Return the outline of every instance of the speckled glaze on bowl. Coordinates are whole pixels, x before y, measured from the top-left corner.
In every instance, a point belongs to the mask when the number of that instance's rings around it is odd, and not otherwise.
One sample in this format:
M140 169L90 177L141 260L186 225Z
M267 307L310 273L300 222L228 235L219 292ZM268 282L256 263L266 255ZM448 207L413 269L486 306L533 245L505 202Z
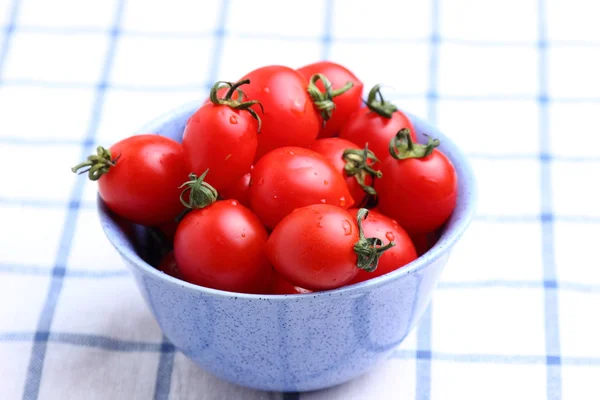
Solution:
M340 289L313 294L280 296L239 294L209 289L179 281L157 270L142 259L125 232L99 198L99 211L102 224L108 238L129 266L140 290L165 334L175 346L202 368L225 380L247 387L276 391L307 391L333 386L352 379L370 370L399 344L417 323L429 302L436 283L454 245L467 227L473 215L476 201L475 180L467 160L460 150L438 130L415 117L410 115L420 140L424 140L423 133L442 139L440 148L454 163L460 181L457 207L439 241L428 253L403 268L378 278ZM142 132L153 132L180 140L187 120L200 104L194 103L175 110L145 127Z

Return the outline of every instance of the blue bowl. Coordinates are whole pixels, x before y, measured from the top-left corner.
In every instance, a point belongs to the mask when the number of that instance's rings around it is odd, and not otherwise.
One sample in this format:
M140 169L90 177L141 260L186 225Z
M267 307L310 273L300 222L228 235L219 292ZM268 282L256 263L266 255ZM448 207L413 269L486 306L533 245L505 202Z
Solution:
M449 139L433 127L411 115L419 140L424 140L423 132L441 139L440 148L453 162L457 172L459 185L457 205L438 242L430 251L405 267L380 277L358 284L334 290L312 294L278 296L240 294L204 288L175 279L157 270L142 258L137 241L132 239L123 224L98 200L102 225L108 238L129 266L141 292L166 336L180 350L202 368L227 381L251 388L274 391L306 391L330 387L347 381L367 372L387 357L417 324L430 300L438 279L454 245L468 226L474 213L476 198L476 182L466 157ZM200 104L194 103L175 110L145 127L143 132L154 132L180 141L187 120Z

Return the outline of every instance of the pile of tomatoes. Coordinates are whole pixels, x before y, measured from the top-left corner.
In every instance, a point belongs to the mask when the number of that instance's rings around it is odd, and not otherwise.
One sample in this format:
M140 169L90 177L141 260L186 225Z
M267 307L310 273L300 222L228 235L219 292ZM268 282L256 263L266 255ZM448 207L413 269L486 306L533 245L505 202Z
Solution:
M282 66L267 66L254 70L236 82L219 81L213 86L207 99L188 120L181 143L155 134L134 135L107 148L99 147L97 153L73 168L74 172L87 172L90 179L98 181L100 196L111 211L130 222L143 225L160 235L172 250L165 254L158 268L169 275L201 286L234 292L264 294L289 294L328 290L364 281L403 267L428 249L455 208L458 178L450 160L437 148L439 141L430 137L426 143L418 143L410 119L384 98L378 85L370 90L366 99L362 100L363 84L348 68L324 60L296 70Z

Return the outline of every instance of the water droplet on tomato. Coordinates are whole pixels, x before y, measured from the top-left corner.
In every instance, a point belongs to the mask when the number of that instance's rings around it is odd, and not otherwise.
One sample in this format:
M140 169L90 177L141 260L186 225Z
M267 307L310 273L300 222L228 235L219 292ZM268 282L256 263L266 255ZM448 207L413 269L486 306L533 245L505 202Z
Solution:
M328 185L329 183L329 181L328 180L324 180L323 184L324 182L324 185Z
M241 237L244 238L246 237L246 234L245 233L241 233Z
M320 202L324 204L328 203L327 202L327 200L323 198L324 199L320 199Z
M346 200L344 196L343 196L341 197L340 197L339 201L339 205L340 207L344 207L346 204Z
M237 124L238 122L237 117L235 115L231 115L233 116L230 116L229 120L231 124Z
M316 177L318 174L315 170L313 173Z
M294 155L294 152L292 150L288 150L287 153L290 155Z
M395 234L394 236L393 232L386 232L386 237L389 241L393 241L395 238Z
M261 186L264 184L264 178L260 178L256 184L256 185L260 187Z
M263 90L265 93L269 93L270 92L270 88L268 87L264 87Z
M273 195L273 199L275 200L279 197L277 195Z
M231 203L231 205L236 206L239 204L236 200L232 200Z
M342 227L344 231L345 236L349 236L352 235L353 230L352 225L347 219L344 219L342 222Z

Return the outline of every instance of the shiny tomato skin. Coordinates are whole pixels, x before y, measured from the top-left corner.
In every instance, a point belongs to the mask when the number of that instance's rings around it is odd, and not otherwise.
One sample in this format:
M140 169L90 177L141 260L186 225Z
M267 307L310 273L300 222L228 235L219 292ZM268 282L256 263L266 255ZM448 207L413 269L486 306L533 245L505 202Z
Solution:
M379 179L377 187L379 199L378 208L386 215L398 221L401 226L411 234L432 232L442 226L450 216L455 208L457 195L457 177L455 169L451 161L439 150L435 149L432 154L423 158L412 158L401 160L397 160L390 156L383 163L381 169L383 176Z
M262 120L262 127L258 139L258 145L255 160L259 159L268 152L279 147L290 146L306 147L315 140L319 132L321 124L320 116L314 107L312 101L306 89L307 81L299 72L284 66L273 65L259 68L247 74L241 79L250 79L250 83L242 87L248 99L260 101L264 108L264 115L258 106L253 107Z
M343 124L347 121L350 116L360 108L362 100L362 93L364 85L353 73L343 66L330 61L321 61L301 67L297 70L309 81L312 75L319 73L324 74L332 84L332 90L341 88L348 82L352 82L354 86L342 94L333 98L335 106L332 116L320 130L318 138L326 138L336 136L339 132ZM317 87L324 92L324 87L321 81L317 81Z
M168 138L152 134L144 134L132 136L114 144L110 149L112 157L117 162L98 181L99 194L109 209L131 222L147 226L154 226L174 219L184 209L179 199L180 193L179 186L188 180L189 167L185 159L182 146L178 143Z
M259 160L255 165L251 173L251 182L249 194L251 208L268 228L272 229L283 218L297 208L313 204L331 204L345 208L352 206L354 202L343 177L323 156L309 149L296 147L283 147L272 151Z
M294 294L300 294L311 293L312 291L296 286L291 283L283 278L278 272L273 272L270 283L268 293L271 294L281 295Z
M182 280L184 279L177 266L174 255L174 251L170 251L162 258L161 262L158 267L159 270L172 277Z
M231 185L224 190L219 193L224 199L235 199L241 204L246 207L250 207L249 198L249 189L251 177L251 173L248 172L238 179Z
M175 235L174 248L175 258L180 271L186 281L205 287L233 292L248 293L264 293L268 284L272 270L266 255L267 232L256 215L235 200L222 200L202 209L196 209L187 214L181 222Z
M336 206L325 204L316 204L297 209L286 217L275 227L268 240L268 257L277 272L294 285L314 291L334 289L345 285L355 277L359 270L357 266L357 257L353 247L359 239L358 228L353 216L346 210Z
M391 119L381 116L365 107L354 113L342 127L339 137L350 141L363 148L368 144L368 148L376 155L381 162L390 157L389 148L390 141L394 138L399 130L405 128L409 128L414 141L416 141L416 136L414 128L407 115L400 111L393 112ZM382 164L378 163L373 168L380 171Z
M367 196L367 194L362 188L354 176L348 176L344 169L346 162L343 158L343 154L346 149L350 149L361 150L355 143L339 138L326 138L317 140L308 148L324 156L344 177L349 190L356 206L363 203ZM371 186L373 182L372 176L368 175L365 178L365 183L367 186Z
M360 270L356 276L351 282L351 284L362 282L388 273L400 268L413 261L417 258L416 249L407 232L394 220L379 212L374 210L370 210L368 216L362 221L362 225L365 237L376 237L383 241L384 245L392 241L396 244L386 251L380 256L378 265L375 271L371 272ZM356 219L358 209L350 209L349 211Z
M189 118L183 134L182 145L192 172L199 176L205 171L209 170L205 180L219 191L224 190L242 176L249 171L256 154L258 123L247 111L233 109L225 105L217 105L208 103L203 105Z

